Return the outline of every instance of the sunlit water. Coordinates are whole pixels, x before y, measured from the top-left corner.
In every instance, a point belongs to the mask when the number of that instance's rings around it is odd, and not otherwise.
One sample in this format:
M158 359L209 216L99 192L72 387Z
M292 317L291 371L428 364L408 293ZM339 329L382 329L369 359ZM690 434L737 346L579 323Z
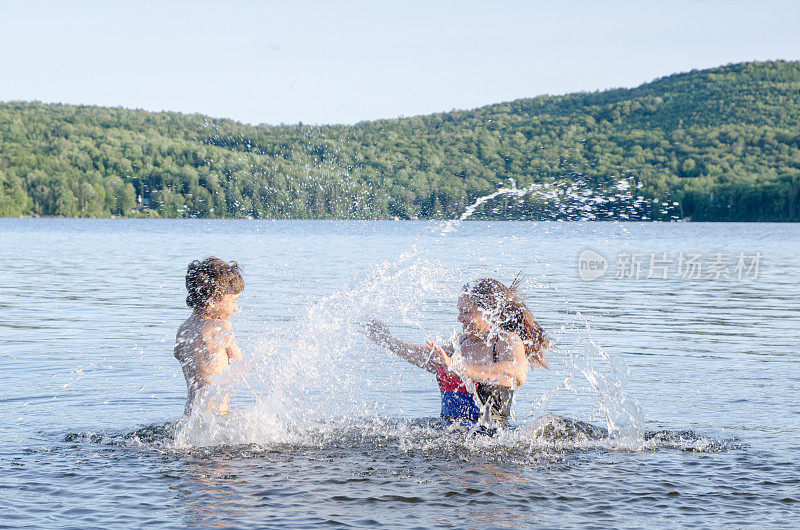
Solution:
M799 225L763 224L323 222L0 219L0 355L4 385L0 398L0 522L13 526L244 526L261 525L316 526L320 524L475 527L698 525L702 526L793 525L800 514L800 402ZM509 282L521 271L528 305L557 342L548 371L534 371L518 394L513 425L493 438L443 426L438 419L439 393L432 376L372 346L358 332L358 323L377 316L403 338L447 340L455 331L457 289L471 278L489 275ZM182 280L187 262L210 254L241 262L247 285L232 323L248 361L218 383L232 394L233 414L224 418L196 416L179 422L186 393L183 378L171 351L175 330L188 313ZM730 255L725 278L682 278L676 267L679 253L698 255L706 268L716 252ZM578 254L589 248L608 259L608 272L592 282L578 278ZM758 271L736 271L738 253L760 256ZM635 271L624 268L626 254L641 254L640 279ZM651 253L659 258L668 253L663 269L650 270Z

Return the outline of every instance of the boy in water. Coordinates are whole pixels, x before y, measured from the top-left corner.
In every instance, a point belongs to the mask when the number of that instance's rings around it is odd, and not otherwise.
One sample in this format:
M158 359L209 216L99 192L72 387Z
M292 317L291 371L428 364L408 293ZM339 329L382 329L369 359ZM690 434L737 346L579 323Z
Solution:
M193 309L191 316L180 326L177 332L174 355L181 365L187 384L187 402L184 414L189 414L213 383L211 378L227 369L231 361L242 361L242 354L235 340L229 318L238 308L236 302L239 295L244 289L244 283L237 262L228 263L213 256L201 261L194 261L189 264L186 275L187 305ZM207 409L217 412L228 412L230 395L226 393L221 397L209 398L205 404Z

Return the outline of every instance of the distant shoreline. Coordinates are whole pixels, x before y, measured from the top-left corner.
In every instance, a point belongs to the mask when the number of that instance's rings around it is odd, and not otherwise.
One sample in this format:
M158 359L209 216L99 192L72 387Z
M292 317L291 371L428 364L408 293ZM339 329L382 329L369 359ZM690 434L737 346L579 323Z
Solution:
M131 211L167 218L365 219L459 219L465 211L484 220L606 220L800 222L800 141L796 130L800 119L800 60L740 63L667 76L634 88L521 99L469 110L343 125L313 126L253 126L197 114L159 113L103 107L19 102L0 102L0 216L128 217Z
M50 220L54 219L77 220L132 220L155 221L175 220L190 221L269 221L273 222L278 221L340 222L344 221L363 222L381 222L440 223L457 221L458 222L484 222L488 223L505 222L524 222L539 223L543 222L560 223L642 223L665 224L708 224L712 223L727 224L792 224L798 221L694 221L690 219L662 220L615 220L611 219L597 220L531 219L487 219L473 218L460 220L456 219L386 219L316 218L312 219L306 218L245 218L223 217L208 218L168 217L125 217L121 216L99 217L82 217L48 216L0 216L0 220L15 219L37 219Z

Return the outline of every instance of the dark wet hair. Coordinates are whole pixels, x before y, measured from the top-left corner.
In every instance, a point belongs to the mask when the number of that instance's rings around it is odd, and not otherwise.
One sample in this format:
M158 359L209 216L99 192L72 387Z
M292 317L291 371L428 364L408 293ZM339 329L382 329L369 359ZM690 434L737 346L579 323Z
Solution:
M550 345L550 340L542 328L535 320L531 312L517 291L518 281L514 281L509 288L494 278L481 278L465 285L462 291L478 308L482 309L486 317L501 329L510 332L516 333L522 340L527 358L531 365L547 368L544 352Z
M234 260L229 263L215 257L208 257L202 261L195 260L188 265L185 281L188 294L186 301L188 306L194 308L206 306L211 302L220 301L225 294L240 294L244 289L244 283L239 266Z

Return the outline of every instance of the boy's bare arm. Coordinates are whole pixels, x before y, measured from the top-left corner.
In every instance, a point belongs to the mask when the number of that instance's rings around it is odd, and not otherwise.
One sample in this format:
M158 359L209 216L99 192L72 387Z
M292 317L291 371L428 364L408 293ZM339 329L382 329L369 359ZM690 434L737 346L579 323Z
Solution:
M239 347L235 339L231 324L227 321L225 328L227 332L226 337L226 341L225 348L229 361L243 361L243 356Z
M239 361L243 360L243 356L240 349L232 336L231 338L231 342L226 348L229 360L234 360Z

